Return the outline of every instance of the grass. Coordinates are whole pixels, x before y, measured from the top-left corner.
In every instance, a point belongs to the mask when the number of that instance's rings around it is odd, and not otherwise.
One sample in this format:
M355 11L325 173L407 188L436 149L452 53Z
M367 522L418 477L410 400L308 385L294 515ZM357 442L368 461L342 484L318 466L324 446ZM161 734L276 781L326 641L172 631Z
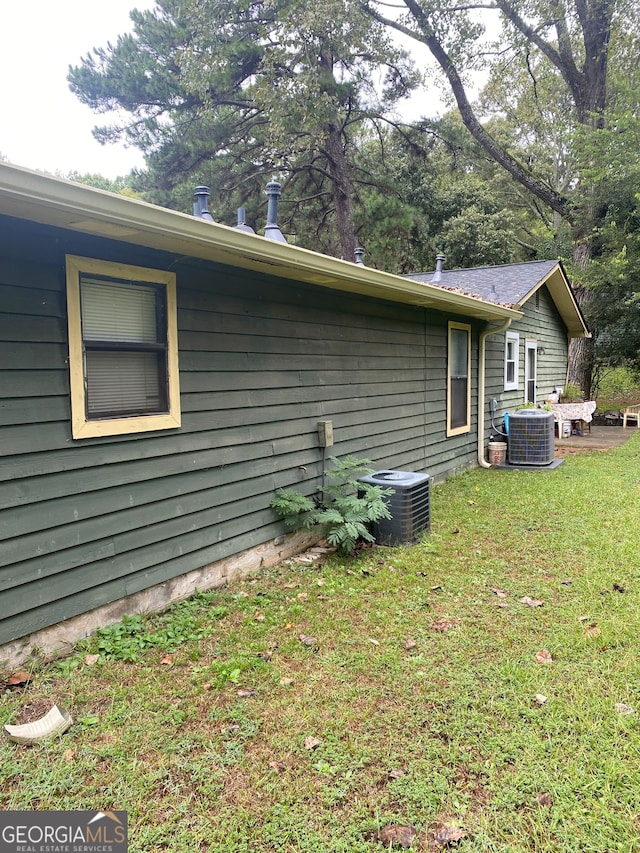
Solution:
M6 690L0 701L0 721L17 723L41 714L56 701L70 710L76 722L63 736L30 748L0 741L0 809L127 809L131 851L362 853L384 850L378 831L390 823L416 827L412 850L444 849L434 839L442 825L458 826L466 835L453 845L459 851L534 853L640 851L640 553L640 437L635 435L619 450L574 456L554 472L473 471L433 488L433 531L414 547L366 549L353 560L331 559L321 566L281 566L178 605L161 616L127 620L79 646L71 657L47 665L33 663L30 683L23 690ZM536 654L545 648L553 663L538 664ZM543 604L531 607L518 601L526 596ZM317 638L306 646L299 635Z

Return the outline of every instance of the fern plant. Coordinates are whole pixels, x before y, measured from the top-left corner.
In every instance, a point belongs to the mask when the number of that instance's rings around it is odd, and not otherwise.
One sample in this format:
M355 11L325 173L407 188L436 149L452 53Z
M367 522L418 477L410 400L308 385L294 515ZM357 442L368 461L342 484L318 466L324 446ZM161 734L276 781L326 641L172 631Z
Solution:
M331 457L334 468L325 472L327 483L320 499L315 501L292 489L278 489L270 505L291 529L309 529L319 524L329 544L337 548L338 552L344 555L353 553L359 541L372 542L376 540L367 526L381 519L392 518L384 499L392 494L395 490L361 482L358 477L372 473L369 460L363 460L348 456L341 460Z

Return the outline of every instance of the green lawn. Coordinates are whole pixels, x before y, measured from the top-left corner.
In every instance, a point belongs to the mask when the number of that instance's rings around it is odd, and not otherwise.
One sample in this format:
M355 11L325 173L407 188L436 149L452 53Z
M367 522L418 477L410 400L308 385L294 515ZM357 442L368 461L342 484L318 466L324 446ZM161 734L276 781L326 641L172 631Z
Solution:
M0 722L19 722L58 703L70 709L76 723L62 736L32 748L0 741L0 809L127 809L132 852L255 851L363 852L384 850L390 824L416 828L411 850L566 852L640 851L640 436L634 435L622 449L574 456L554 472L473 471L433 488L433 532L415 547L365 549L353 560L331 560L320 566L282 566L179 605L160 617L129 621L82 645L70 659L33 668L31 683L1 696Z

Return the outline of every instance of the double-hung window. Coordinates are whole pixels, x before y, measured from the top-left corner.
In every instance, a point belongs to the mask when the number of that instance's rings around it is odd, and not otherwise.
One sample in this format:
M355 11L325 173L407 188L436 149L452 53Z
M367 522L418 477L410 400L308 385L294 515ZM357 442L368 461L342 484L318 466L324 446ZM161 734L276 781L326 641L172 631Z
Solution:
M470 372L471 328L469 324L450 322L448 328L447 412L447 435L451 436L470 431Z
M514 332L507 331L505 338L504 377L504 391L517 390L518 386L519 370L519 334Z
M168 272L67 255L67 287L72 415L72 433L74 438L101 436L157 430L180 426L178 375L175 275Z

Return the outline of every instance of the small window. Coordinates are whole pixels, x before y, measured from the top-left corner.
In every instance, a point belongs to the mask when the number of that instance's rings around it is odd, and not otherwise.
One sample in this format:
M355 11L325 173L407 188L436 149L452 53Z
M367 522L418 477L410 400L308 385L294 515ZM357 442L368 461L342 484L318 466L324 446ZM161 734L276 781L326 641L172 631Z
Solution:
M512 332L506 332L505 341L504 374L504 390L517 390L519 377L519 334Z
M448 396L447 435L455 435L470 431L470 371L471 329L469 325L451 322L449 326L448 337Z
M162 271L69 256L67 260L67 283L72 419L73 438L82 438L157 430L180 426L178 378L175 274Z

